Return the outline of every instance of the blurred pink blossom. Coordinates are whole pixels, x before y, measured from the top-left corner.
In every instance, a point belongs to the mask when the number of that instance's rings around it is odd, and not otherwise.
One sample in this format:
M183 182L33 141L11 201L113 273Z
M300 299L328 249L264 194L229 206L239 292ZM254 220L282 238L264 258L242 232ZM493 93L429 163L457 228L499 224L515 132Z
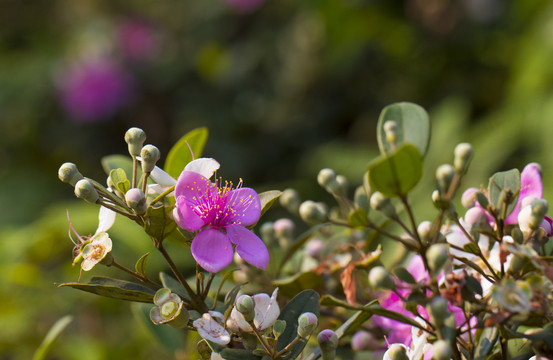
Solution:
M104 121L116 114L119 110L129 104L132 97L133 83L131 76L123 69L110 59L102 58L81 62L69 68L58 77L57 82L61 104L71 119L82 123Z
M156 29L144 21L137 19L129 19L124 21L119 25L118 32L118 36L121 49L125 57L132 61L142 62L151 60L158 54L159 46L159 37Z

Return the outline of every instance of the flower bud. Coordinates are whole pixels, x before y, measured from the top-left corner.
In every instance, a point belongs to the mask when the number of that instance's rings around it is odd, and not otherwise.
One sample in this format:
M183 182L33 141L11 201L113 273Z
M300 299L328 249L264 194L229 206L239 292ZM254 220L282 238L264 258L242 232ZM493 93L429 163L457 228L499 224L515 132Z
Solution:
M303 220L309 224L314 225L325 222L328 219L327 210L324 204L320 203L316 203L310 200L307 200L300 205L299 212L300 216Z
M448 245L444 243L439 243L431 246L427 249L426 254L428 261L429 266L435 275L446 266L449 260L449 256Z
M264 222L259 229L261 237L264 241L265 243L269 243L275 240L275 236L274 223L272 222Z
M397 343L393 344L392 343L384 355L384 358L388 357L389 359L394 360L409 360L409 358L407 354L407 349L405 345Z
M147 208L146 199L145 195L141 189L135 188L131 188L133 189L129 189L125 195L125 200L127 204L135 213L140 214L144 214Z
M90 203L95 203L99 198L99 194L90 180L83 178L76 183L75 187L74 192L77 197L86 201Z
M325 169L320 170L317 177L317 181L320 186L326 189L327 189L328 186L335 186L336 180L336 174L334 170L327 168L323 168Z
M338 343L338 338L334 331L329 329L325 329L319 333L317 338L319 346L321 350L322 358L324 360L334 360L336 354L336 350Z
M395 144L397 140L397 122L392 120L388 120L383 124L383 128L385 133L386 139L387 142L391 144Z
M286 218L281 218L283 219L276 220L273 225L276 237L282 238L291 239L293 236L295 225L290 219Z
M432 359L435 360L450 360L452 357L452 348L449 342L445 340L439 340L433 343L433 355Z
M235 307L243 316L245 320L249 322L253 321L253 320L255 316L255 303L252 297L247 295L241 295L236 301Z
M463 206L467 209L469 209L475 206L476 204L476 194L479 190L475 187L471 187L464 191L461 198L461 202Z
M59 179L63 182L69 184L74 187L79 180L83 179L83 175L79 172L76 165L70 162L66 162L59 168L58 175Z
M154 168L157 162L160 158L160 153L157 147L150 145L145 145L142 149L140 153L141 158L142 170L145 173L150 173Z
M448 301L441 297L435 297L427 307L427 309L429 312L432 320L438 327L442 327L446 318L451 314L448 307Z
M321 252L324 248L324 242L321 240L316 238L311 240L310 240L306 243L305 248L306 253L310 256L313 257L317 257Z
M391 289L395 288L395 284L388 271L382 266L374 266L370 271L368 277L369 284L372 288L376 290L381 289Z
M310 336L317 326L318 324L318 320L317 316L313 313L309 312L305 312L300 315L298 319L298 329L297 327L298 336L302 338L306 338Z
M354 196L354 204L356 208L362 209L368 212L370 207L369 200L366 192L363 186L360 186L356 188Z
M357 331L353 336L351 342L351 346L354 351L370 350L374 350L380 347L380 345L376 339L367 331Z
M451 206L451 202L445 199L444 198L443 194L438 190L434 190L432 193L432 201L435 207L442 210L448 210Z
M471 144L467 143L460 143L455 147L454 154L454 168L456 172L460 174L464 174L467 170L471 159L473 154L473 148Z
M298 192L294 189L289 188L284 190L279 198L279 201L282 206L287 209L290 213L297 214L299 207L301 203L300 198Z
M347 195L348 181L346 177L342 175L337 175L336 178L336 182L338 185L337 189L332 192L332 194L341 197L343 197Z
M419 224L417 228L417 232L422 242L425 244L429 243L430 239L430 231L431 233L433 223L430 221L424 221Z
M442 164L437 168L436 173L436 177L438 189L442 194L446 194L448 191L452 181L455 174L455 170L453 166L449 164Z
M397 214L394 206L390 199L379 192L374 192L370 199L370 206L375 210L379 211L385 215L385 216L393 219L397 217Z
M128 145L128 150L131 156L135 157L141 155L141 150L146 139L146 133L141 129L136 127L132 127L126 132L124 137L125 141Z

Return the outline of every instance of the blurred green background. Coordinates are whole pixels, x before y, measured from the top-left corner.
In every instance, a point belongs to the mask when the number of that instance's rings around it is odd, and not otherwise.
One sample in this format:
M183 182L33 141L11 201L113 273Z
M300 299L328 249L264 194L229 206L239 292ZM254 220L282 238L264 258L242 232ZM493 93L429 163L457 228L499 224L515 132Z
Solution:
M76 281L79 269L70 267L72 245L67 234L66 208L70 211L73 224L82 235L95 232L98 209L74 199L71 188L57 180L57 170L64 161L76 162L84 175L102 181L106 177L99 162L103 155L127 153L123 135L130 126L140 126L163 154L186 132L201 126L209 127L210 137L204 154L221 162L221 175L230 179L244 178L246 185L261 190L296 187L304 198L329 199L315 183L318 169L329 166L348 177L352 186L359 185L367 163L377 154L375 126L382 107L403 100L418 103L429 111L433 125L432 140L420 192L420 221L431 214L429 196L435 167L451 160L455 143L470 140L476 152L465 186L483 185L494 171L523 167L529 160L543 164L545 197L552 195L553 159L553 30L553 9L550 1L452 0L219 0L197 1L3 0L0 15L0 202L3 208L0 227L0 359L29 359L52 323L68 313L76 318L51 350L50 359L74 359L175 358L171 352L163 349L133 318L129 305L55 286L55 282ZM113 253L129 266L149 248L148 239L123 219L118 219L111 237L118 240ZM109 274L109 269L96 269L96 273Z

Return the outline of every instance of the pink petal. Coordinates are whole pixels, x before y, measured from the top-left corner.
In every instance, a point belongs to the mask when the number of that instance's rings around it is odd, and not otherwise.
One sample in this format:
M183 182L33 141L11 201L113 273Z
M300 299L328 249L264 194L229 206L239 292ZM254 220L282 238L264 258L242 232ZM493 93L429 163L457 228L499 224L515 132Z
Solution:
M231 263L233 258L233 248L228 236L219 230L212 228L200 231L193 240L191 246L191 251L194 258L201 267L210 272L215 273L221 270Z
M183 196L188 201L194 203L201 203L207 199L212 197L217 191L215 184L205 177L195 172L189 171L183 171L179 177L175 189L175 197Z
M252 265L262 269L266 269L269 259L269 253L263 241L251 231L239 225L234 225L226 228L228 238L236 245L236 250L242 259Z
M521 174L521 188L518 197L517 203L515 207L509 216L505 219L505 224L517 224L518 215L521 209L521 203L523 199L527 197L532 196L536 198L541 199L543 195L543 188L539 165L535 163L531 163L526 165Z
M258 194L252 188L239 188L229 192L228 197L227 206L235 210L235 212L231 221L244 226L253 225L258 221L261 213L261 206Z
M194 210L194 205L190 205L183 196L177 198L176 205L173 211L173 217L178 226L186 230L190 231L194 231L199 230L207 224Z

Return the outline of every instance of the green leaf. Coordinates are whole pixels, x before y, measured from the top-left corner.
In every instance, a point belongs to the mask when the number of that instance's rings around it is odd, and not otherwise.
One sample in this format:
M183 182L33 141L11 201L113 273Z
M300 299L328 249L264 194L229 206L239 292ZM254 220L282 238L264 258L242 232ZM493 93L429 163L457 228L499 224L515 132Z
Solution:
M309 271L307 272L299 273L290 277L273 281L274 285L279 287L279 292L286 296L291 297L297 294L303 290L312 289L316 290L324 288L325 283L322 277L313 271Z
M499 332L497 327L486 327L480 334L480 338L479 338L477 346L475 350L475 355L474 360L483 360L487 359L487 355L491 352L499 336Z
M146 328L161 345L162 346L171 353L174 353L185 348L185 342L187 329L175 329L166 325L155 325L150 318L150 310L152 306L147 304L133 303L131 307L133 315L139 322L143 324Z
M506 216L510 214L516 205L517 196L521 186L520 177L520 173L518 169L512 169L510 170L496 173L490 178L488 186L489 202L498 209L501 209L502 202L501 195L502 190L510 190L514 197L512 202L509 205L507 209Z
M160 280L164 288L167 288L181 297L181 298L190 300L190 297L189 297L187 292L180 282L170 275L164 272L160 272L159 275Z
M120 168L118 168L110 171L109 177L118 190L121 191L124 195L130 189L131 185L130 181L127 178L127 176L124 170Z
M318 293L312 290L304 290L293 298L282 310L278 319L286 321L286 327L284 331L277 341L277 350L280 351L295 339L297 335L298 319L299 315L305 312L311 312L318 316L319 314L319 297ZM282 359L296 359L303 350L307 342L307 339L301 339L294 344Z
M136 272L144 276L146 276L146 269L148 261L148 257L150 254L150 252L149 252L145 254L136 262L135 267Z
M475 244L471 242L469 243L468 243L463 246L463 250L468 253L476 254L476 255L480 254L480 250L478 246Z
M96 276L91 278L88 284L77 283L73 282L59 284L58 287L68 286L73 288L103 296L123 300L139 302L152 303L155 291L143 285L123 280L109 278L107 277Z
M66 315L58 320L50 329L39 346L36 350L33 356L33 360L41 360L45 359L51 346L64 329L72 322L73 318L71 315Z
M417 283L413 277L404 267L399 266L395 268L394 267L393 272L400 280L410 284L415 284Z
M389 156L383 156L378 158L369 165L369 182L372 189L380 192L388 197L392 197L397 195L402 196L406 195L411 189L415 187L422 177L422 157L416 147L410 144L405 144L395 152Z
M179 140L171 149L168 153L164 168L165 171L174 178L178 178L185 166L194 158L200 158L201 156L208 137L208 129L204 127L192 130L179 139Z
M127 174L132 174L133 164L132 160L129 156L119 155L110 155L102 158L101 163L104 170L107 175L110 175L111 171L119 168L123 170ZM139 165L138 170L141 176L141 170Z
M372 315L378 315L386 317L390 319L398 321L424 330L424 328L419 323L412 319L404 315L386 309L382 307L378 304L376 300L371 302L366 305L352 305L342 300L336 298L331 295L324 295L321 299L320 304L326 306L334 307L339 306L347 309L358 310L364 311Z
M226 360L258 360L261 358L255 355L254 355L252 351L248 350L240 349L231 349L219 344L215 343L211 341L207 341L208 345L209 345L213 352L218 353Z
M366 210L362 209L359 208L354 210L349 214L348 218L348 222L352 227L357 228L366 228L369 224L368 214Z
M423 156L426 154L430 141L431 129L430 121L427 112L420 106L412 103L404 102L392 104L384 108L380 115L377 127L377 137L379 148L382 154L390 154L394 151L392 145L386 139L386 135L384 129L384 122L392 120L397 123L397 130L396 147L398 148L405 144L411 144L415 146Z
M267 191L259 194L259 197L261 205L261 216L272 206L277 199L281 196L282 192L277 190L273 190L271 191Z
M177 228L176 223L171 219L169 214L172 210L172 207L167 207L160 203L156 203L154 206L150 206L147 208L144 227L146 233L153 237L158 241L162 241L166 237L173 231Z

